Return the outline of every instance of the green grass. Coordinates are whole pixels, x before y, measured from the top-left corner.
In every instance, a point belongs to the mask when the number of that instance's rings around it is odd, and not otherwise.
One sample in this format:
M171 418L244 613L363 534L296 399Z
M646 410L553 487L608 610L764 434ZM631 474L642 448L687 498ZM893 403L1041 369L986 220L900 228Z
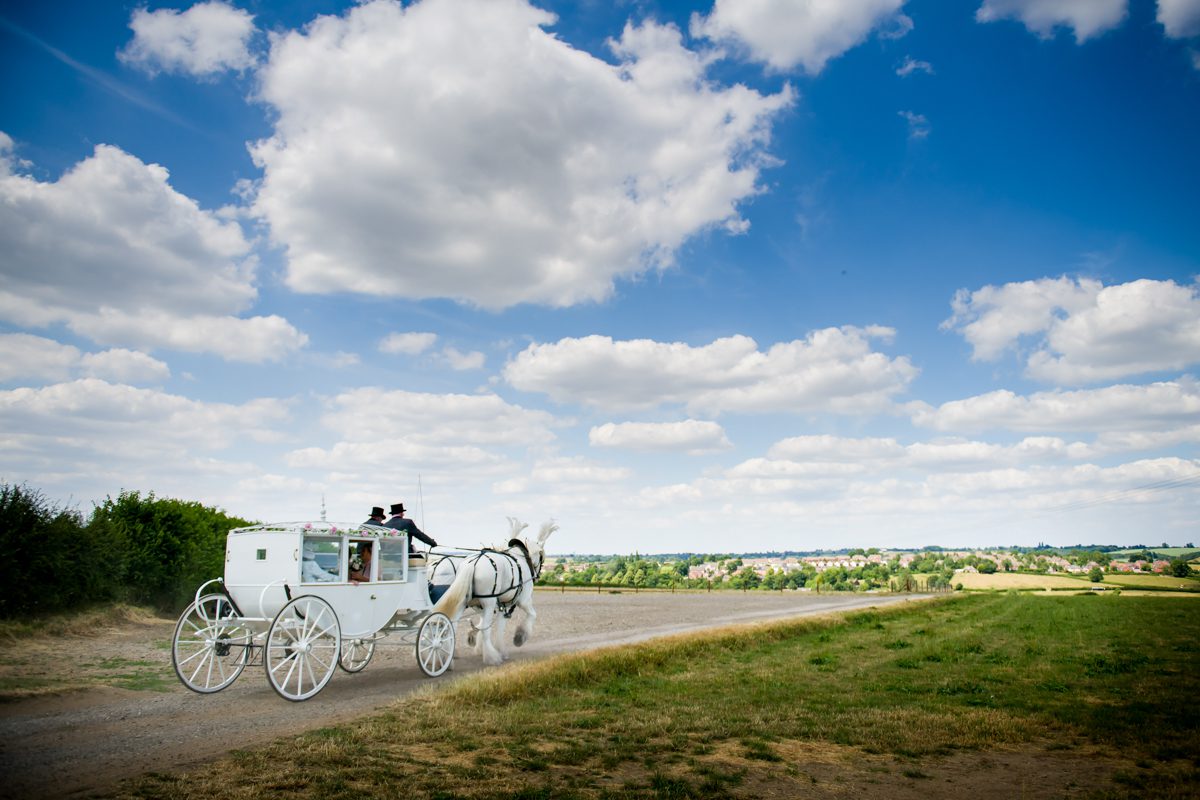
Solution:
M136 797L262 796L281 792L296 797L392 797L399 786L414 797L737 797L752 780L810 780L788 764L788 751L816 745L894 759L899 765L893 777L932 783L930 760L957 753L1029 746L1066 752L1083 748L1111 759L1142 760L1153 770L1132 766L1129 782L1113 781L1111 797L1137 796L1150 782L1184 788L1162 796L1192 797L1200 774L1200 736L1192 702L1199 688L1200 617L1192 603L1157 597L1029 596L1014 593L964 596L831 620L779 623L560 658L482 675L401 704L394 711L231 757L188 777L150 776L129 790Z

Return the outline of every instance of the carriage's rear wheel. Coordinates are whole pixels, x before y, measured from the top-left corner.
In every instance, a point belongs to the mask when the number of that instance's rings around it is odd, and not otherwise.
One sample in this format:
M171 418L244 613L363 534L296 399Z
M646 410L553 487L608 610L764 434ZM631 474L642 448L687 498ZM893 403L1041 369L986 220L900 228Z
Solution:
M455 634L454 625L444 613L436 612L431 614L422 621L418 631L416 647L417 662L422 671L429 677L436 677L444 673L450 666L453 657L455 644Z
M302 701L318 693L330 680L339 661L341 641L339 621L332 607L322 598L310 595L296 598L286 604L273 621L268 632L263 661L269 682L279 695L291 701Z
M241 674L248 660L252 632L236 618L231 602L224 595L210 594L202 597L188 606L177 622L172 641L172 665L181 682L191 690L201 693L213 693L226 688Z
M343 641L339 664L342 669L348 673L356 673L362 671L368 664L372 658L375 651L376 643L374 639L348 639Z

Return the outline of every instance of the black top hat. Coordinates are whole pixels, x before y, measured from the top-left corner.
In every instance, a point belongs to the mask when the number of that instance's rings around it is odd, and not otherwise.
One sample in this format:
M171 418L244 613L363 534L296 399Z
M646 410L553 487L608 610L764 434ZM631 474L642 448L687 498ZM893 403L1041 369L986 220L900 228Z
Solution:
M391 514L395 515L405 513L405 508L403 503L396 503L391 505Z
M372 507L370 517L384 517L384 511L382 507Z

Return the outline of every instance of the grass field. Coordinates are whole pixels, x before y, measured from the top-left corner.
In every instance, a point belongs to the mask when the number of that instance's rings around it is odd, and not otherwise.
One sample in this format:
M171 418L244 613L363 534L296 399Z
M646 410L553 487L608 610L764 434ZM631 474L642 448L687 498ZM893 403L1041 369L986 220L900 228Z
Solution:
M506 668L459 682L348 726L326 729L232 756L186 776L151 775L127 787L125 797L469 798L928 797L1170 797L1200 797L1200 736L1193 702L1199 688L1200 617L1192 603L1154 597L1056 596L997 593L962 595L895 609L682 637Z

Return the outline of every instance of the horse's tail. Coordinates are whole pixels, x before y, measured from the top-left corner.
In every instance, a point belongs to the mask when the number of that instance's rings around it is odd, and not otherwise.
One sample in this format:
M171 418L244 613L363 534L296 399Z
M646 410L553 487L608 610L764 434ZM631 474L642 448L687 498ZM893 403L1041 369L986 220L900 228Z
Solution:
M458 571L454 579L443 595L433 607L431 612L439 612L444 614L452 620L457 621L466 606L472 586L474 576L473 559L468 559Z

